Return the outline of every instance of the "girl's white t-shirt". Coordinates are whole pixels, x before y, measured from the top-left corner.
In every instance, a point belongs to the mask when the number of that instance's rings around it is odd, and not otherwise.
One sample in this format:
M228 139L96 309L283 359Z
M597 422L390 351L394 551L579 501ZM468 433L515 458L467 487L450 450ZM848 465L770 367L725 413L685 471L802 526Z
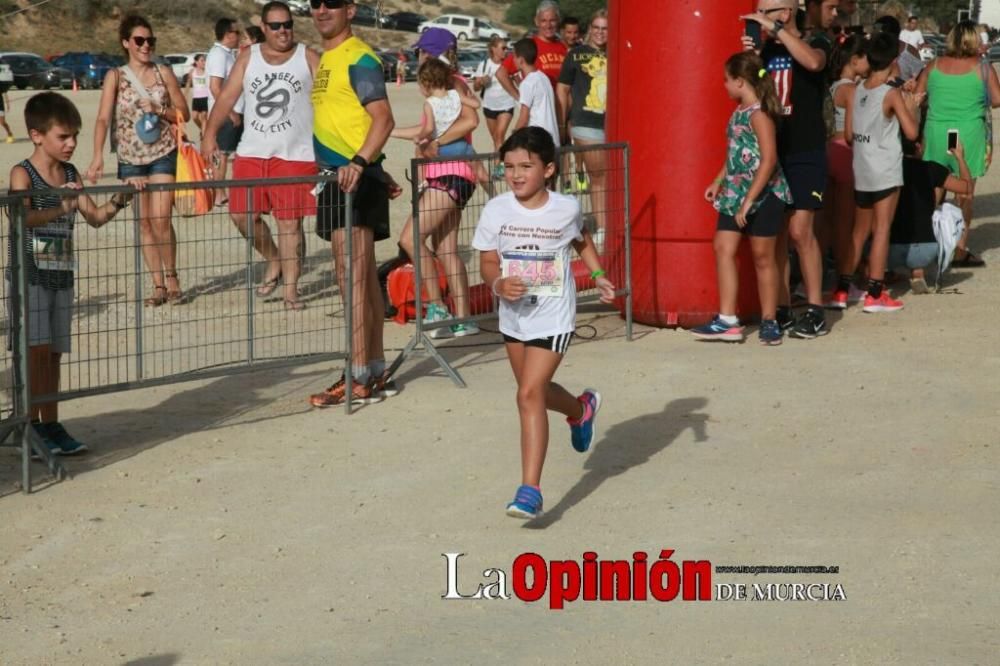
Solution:
M435 125L435 133L433 138L437 138L444 134L459 117L461 113L462 107L461 99L459 93L454 90L449 90L443 97L439 97L432 95L426 98L427 101L431 108Z
M482 212L473 241L473 247L480 251L497 251L503 263L516 262L523 268L543 272L561 267L561 294L549 296L525 296L514 302L501 298L499 308L499 323L501 332L516 339L525 341L570 333L575 330L576 293L571 264L572 242L582 240L583 223L580 206L576 198L549 191L547 204L538 209L528 209L522 206L511 192L500 195L487 203Z

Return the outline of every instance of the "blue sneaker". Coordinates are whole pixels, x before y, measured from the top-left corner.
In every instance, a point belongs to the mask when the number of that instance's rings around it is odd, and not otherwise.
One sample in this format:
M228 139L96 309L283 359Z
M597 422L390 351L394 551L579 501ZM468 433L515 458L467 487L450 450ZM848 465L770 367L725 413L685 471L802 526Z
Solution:
M697 340L720 340L730 342L742 342L744 338L743 335L743 328L738 324L732 325L725 323L718 314L711 322L702 326L691 329L691 332Z
M584 405L584 416L577 422L567 417L571 432L571 442L574 449L582 453L588 450L595 438L596 430L595 425L596 415L600 408L602 403L601 395L594 389L587 388L577 399Z
M59 446L48 436L48 424L43 424L39 422L32 422L31 427L42 441L44 446L47 448L51 455L58 455L60 452ZM33 450L30 458L39 462L43 458Z
M780 326L776 320L762 320L759 330L759 340L762 345L775 346L782 344L783 334Z
M39 424L41 433L55 445L53 452L60 455L74 455L86 452L88 448L85 444L77 440L68 433L61 423L57 422Z
M526 519L531 519L535 518L542 513L543 500L541 492L537 489L531 486L525 485L521 485L517 490L513 501L508 504L506 508L506 514L511 517Z

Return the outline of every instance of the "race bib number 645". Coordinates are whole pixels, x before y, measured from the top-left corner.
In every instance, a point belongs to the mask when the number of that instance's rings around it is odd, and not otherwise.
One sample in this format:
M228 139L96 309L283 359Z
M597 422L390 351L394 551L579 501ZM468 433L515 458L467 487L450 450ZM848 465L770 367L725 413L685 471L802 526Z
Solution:
M526 294L531 296L562 297L564 293L564 264L561 252L553 251L518 250L502 254L501 270L504 277L518 277L527 288Z

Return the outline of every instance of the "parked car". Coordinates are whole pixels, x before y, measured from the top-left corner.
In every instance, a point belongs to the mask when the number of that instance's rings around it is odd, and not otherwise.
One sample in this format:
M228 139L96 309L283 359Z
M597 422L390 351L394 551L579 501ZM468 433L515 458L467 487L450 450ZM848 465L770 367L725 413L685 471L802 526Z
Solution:
M476 19L475 21L478 34L478 39L486 41L495 36L497 36L505 40L509 39L509 33L506 31L497 27L489 21L484 19Z
M485 51L466 50L458 52L458 63L459 73L466 78L471 78L478 67L488 55Z
M356 4L356 12L352 24L367 26L385 28L389 27L390 19L385 15L369 5L360 4Z
M0 54L0 61L9 65L13 73L14 85L19 89L24 89L30 87L38 89L61 88L72 88L73 74L69 70L59 67L55 67L36 54L21 52L6 52Z
M177 79L182 87L186 85L188 75L193 67L195 61L199 55L206 55L203 53L190 53L188 54L167 54L163 56L170 65Z
M987 57L990 63L1000 63L1000 43L990 48L987 52Z
M426 16L412 12L397 12L388 16L389 22L388 27L397 30L413 32L419 32L421 24L429 20Z
M284 0L291 10L293 15L304 16L309 16L311 13L310 4L309 0ZM270 0L255 0L257 4L262 6L267 4Z
M398 61L398 50L391 50L386 49L376 52L382 62L386 82L396 80L396 68ZM405 70L405 80L410 81L415 80L418 67L416 54L412 51L408 50L403 50L407 55Z
M460 40L478 39L478 31L476 27L476 19L472 16L456 14L446 14L420 25L420 33L432 28L442 28L448 30Z
M924 34L924 46L920 50L920 56L922 61L926 63L946 53L946 44L944 36L932 33Z
M87 89L96 89L102 86L107 72L115 66L102 55L84 52L70 52L52 59L52 65L66 69L72 73L80 88Z

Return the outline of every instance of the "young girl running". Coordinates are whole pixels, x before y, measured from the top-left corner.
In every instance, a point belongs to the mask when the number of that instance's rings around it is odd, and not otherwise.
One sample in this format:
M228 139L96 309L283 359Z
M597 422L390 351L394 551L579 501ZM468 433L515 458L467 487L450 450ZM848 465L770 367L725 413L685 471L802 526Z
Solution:
M827 149L829 180L828 203L833 230L833 253L839 265L850 255L855 214L854 196L853 151L844 134L847 109L853 104L858 79L867 77L870 71L867 55L867 37L855 33L838 45L830 58L830 73L838 77L830 87L835 109L835 134L829 141ZM847 276L848 290L835 289L825 306L834 309L845 309L849 300L859 301L865 293L853 287L851 276Z
M556 147L550 134L540 127L525 127L511 134L499 151L510 191L491 200L484 208L472 244L481 254L481 275L499 298L499 325L516 382L521 438L522 480L513 500L507 506L507 516L533 519L543 510L540 480L549 440L548 409L565 415L571 431L571 445L579 452L587 452L594 439L594 421L601 404L601 395L592 388L575 397L552 379L570 343L575 328L576 292L569 248L576 249L595 281L603 303L612 302L616 287L606 278L589 233L583 229L581 210L576 198L546 190L546 183L556 172Z
M736 314L738 291L738 274L736 255L744 234L749 236L756 271L762 318L759 334L760 343L767 345L780 345L783 333L776 319L779 280L776 256L776 238L783 224L785 204L791 202L791 196L777 159L775 119L782 112L772 81L759 57L751 52L743 52L729 57L725 66L725 87L730 97L739 104L728 124L728 155L726 163L716 178L705 191L705 197L719 212L714 244L721 312L708 324L692 329L694 337L703 340L743 341L743 329Z

